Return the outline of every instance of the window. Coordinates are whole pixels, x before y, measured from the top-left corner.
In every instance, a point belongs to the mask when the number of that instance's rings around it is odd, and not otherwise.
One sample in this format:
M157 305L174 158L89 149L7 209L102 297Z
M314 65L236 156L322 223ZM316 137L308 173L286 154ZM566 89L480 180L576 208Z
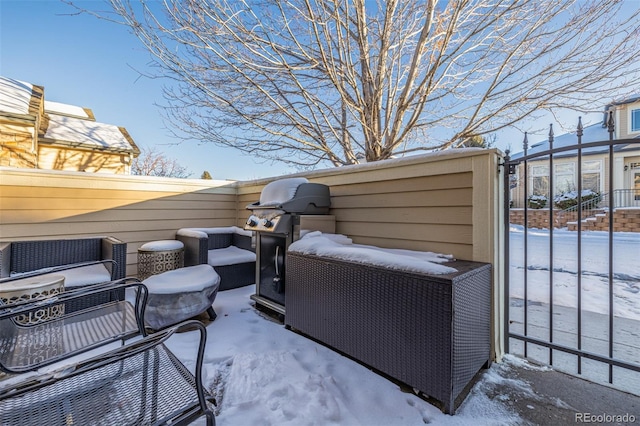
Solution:
M602 161L584 161L582 164L582 190L589 190L600 193L601 189Z
M530 167L531 182L531 186L530 191L532 195L540 195L548 197L549 187L549 165L536 165Z
M631 110L631 132L639 132L640 130L640 109L635 109Z
M574 163L561 163L555 165L554 183L555 189L554 196L563 193L575 190L575 180Z

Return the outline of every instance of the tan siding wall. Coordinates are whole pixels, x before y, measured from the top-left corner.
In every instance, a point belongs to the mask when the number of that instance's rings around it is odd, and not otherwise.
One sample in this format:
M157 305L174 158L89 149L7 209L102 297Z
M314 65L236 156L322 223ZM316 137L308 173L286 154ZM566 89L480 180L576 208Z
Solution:
M126 170L126 166L124 162L125 156L121 154L83 150L71 149L66 149L58 147L52 147L40 144L38 148L38 168L42 169L74 171L83 171L92 173L101 172L124 174Z
M29 124L26 122L22 124L9 122L0 118L0 166L4 166L30 168L35 168L36 164L36 154L33 150L33 138L35 122Z
M409 157L405 159L298 174L307 177L310 181L329 185L332 203L330 213L336 217L336 232L347 235L357 243L377 245L383 247L402 248L450 253L461 259L494 262L492 250L487 249L496 243L489 235L494 228L496 194L493 194L493 181L497 179L497 154L495 150L465 151L450 151L446 154ZM271 180L239 182L238 210L239 216L236 223L241 226L249 215L246 205L258 200L261 188ZM473 185L478 178L478 186Z
M16 240L48 238L69 238L99 235L111 235L128 243L127 273L134 276L137 272L137 248L145 242L164 239L174 239L176 230L185 227L233 226L236 216L236 190L232 182L138 177L126 177L80 173L0 169L0 237L4 240Z

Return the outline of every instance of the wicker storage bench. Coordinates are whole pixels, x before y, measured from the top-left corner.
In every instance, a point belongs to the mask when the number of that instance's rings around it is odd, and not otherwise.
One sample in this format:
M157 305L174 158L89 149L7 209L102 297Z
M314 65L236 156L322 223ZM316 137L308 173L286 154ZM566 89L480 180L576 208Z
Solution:
M286 258L286 304L285 325L323 343L440 402L445 413L453 414L468 391L469 385L478 371L490 364L490 330L491 268L489 264L465 261L453 261L445 264L456 269L457 273L442 275L431 275L395 270L377 266L293 252L289 252Z

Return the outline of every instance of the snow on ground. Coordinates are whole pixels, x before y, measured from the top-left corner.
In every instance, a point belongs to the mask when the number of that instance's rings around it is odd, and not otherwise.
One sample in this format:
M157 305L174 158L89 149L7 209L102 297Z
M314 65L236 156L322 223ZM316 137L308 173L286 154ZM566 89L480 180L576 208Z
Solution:
M393 426L429 424L438 425L494 425L517 424L520 417L509 409L505 401L490 398L487 392L501 382L525 388L527 383L516 383L505 377L510 363L495 364L483 374L455 416L444 415L439 409L411 393L403 392L399 386L353 361L284 327L255 309L249 296L255 292L255 285L219 292L213 306L219 317L207 326L208 336L203 381L208 390L217 396L218 404L216 416L217 425L378 425ZM190 369L195 361L196 331L177 334L168 341L168 346ZM202 419L194 424L205 424Z
M508 355L501 364L494 363L489 370L484 371L455 416L446 415L432 405L363 366L327 348L291 331L255 309L249 296L255 292L254 285L219 293L213 306L219 317L207 326L208 338L203 376L205 385L218 401L217 425L421 425L497 425L520 424L523 420L512 410L508 393L499 393L507 387L518 397L537 399L528 383L513 378L513 368L529 368L530 364ZM553 265L549 264L549 230L528 230L528 299L544 304L549 302L549 270L553 268L554 290L553 303L571 308L577 304L577 269L576 252L577 234L564 230L554 230ZM614 314L636 321L640 318L640 264L637 260L640 246L640 234L616 233L614 239ZM608 314L608 234L600 232L583 233L582 284L583 310ZM512 299L522 298L525 262L523 256L524 229L514 226L511 233L511 251ZM195 361L195 331L173 336L167 346L192 369Z
M553 269L553 304L577 308L578 290L577 233L563 229L553 230L553 262L550 266L550 234L549 230L529 229L527 233L527 299L534 302L549 303L550 270ZM614 316L640 321L640 233L630 233L616 232L613 238L613 284ZM582 232L581 296L583 310L604 314L609 313L609 260L608 251L609 233L597 231ZM510 241L510 294L512 298L524 299L524 227L511 224Z

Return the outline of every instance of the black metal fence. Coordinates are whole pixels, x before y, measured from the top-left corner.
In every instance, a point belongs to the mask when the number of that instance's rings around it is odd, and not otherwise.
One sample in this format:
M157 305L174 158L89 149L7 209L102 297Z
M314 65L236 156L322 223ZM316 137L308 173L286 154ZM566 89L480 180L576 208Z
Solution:
M640 139L614 139L613 113L609 113L607 124L609 139L595 142L582 143L583 130L582 122L577 123L577 144L553 148L554 138L552 127L549 134L548 149L532 154L528 154L528 141L525 133L523 155L515 159L510 158L508 150L505 160L504 186L505 238L506 255L505 264L505 347L508 352L524 356L595 381L620 382L632 376L626 388L632 390L640 381L640 274L633 265L620 264L631 256L627 250L636 250L636 262L640 265L640 238L628 237L614 231L613 213L609 215L608 232L583 231L582 172L583 156L599 152L608 164L604 169L606 186L601 194L605 206L619 206L618 193L635 198L635 191L614 190L614 156L637 143L640 149ZM526 199L531 192L530 188L529 163L548 163L548 199L553 200L554 176L554 158L561 157L566 161L567 155L574 154L577 165L577 233L550 226L545 230L528 228ZM513 175L519 172L523 191L518 192L524 199L524 227L509 224ZM554 224L554 210L553 201L547 205L549 224Z

